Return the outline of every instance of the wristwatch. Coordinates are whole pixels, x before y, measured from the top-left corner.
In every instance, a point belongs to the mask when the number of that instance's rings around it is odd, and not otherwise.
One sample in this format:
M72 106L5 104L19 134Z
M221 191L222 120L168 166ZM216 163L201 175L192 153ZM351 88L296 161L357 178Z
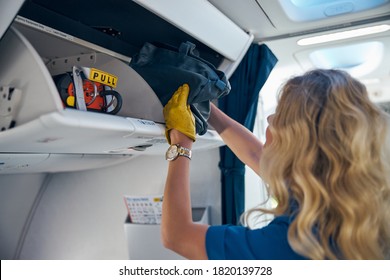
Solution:
M189 159L191 159L192 153L192 151L191 150L181 146L178 144L172 144L168 149L166 152L166 160L171 161L175 160L176 159L180 156L184 156L188 158Z

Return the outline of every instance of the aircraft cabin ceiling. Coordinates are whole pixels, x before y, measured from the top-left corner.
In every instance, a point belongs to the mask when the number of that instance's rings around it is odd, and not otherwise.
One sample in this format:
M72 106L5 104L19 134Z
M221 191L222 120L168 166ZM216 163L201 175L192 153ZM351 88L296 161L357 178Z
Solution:
M390 0L284 0L246 0L242 1L208 0L215 6L248 33L253 34L255 42L263 42L267 44L279 59L277 68L283 68L281 75L292 75L315 67L324 68L340 68L346 70L366 84L373 101L381 104L385 109L389 111L390 94ZM339 40L332 39L327 42L320 42L310 41L314 35L326 35L341 31L352 31L352 35L348 33L337 34ZM371 34L348 38L358 32L366 32Z
M335 29L351 27L390 19L390 0L384 0L307 0L245 0L241 1L223 0L208 0L244 30L254 35L256 41L269 41L289 37L293 37L315 33L322 31L326 32Z

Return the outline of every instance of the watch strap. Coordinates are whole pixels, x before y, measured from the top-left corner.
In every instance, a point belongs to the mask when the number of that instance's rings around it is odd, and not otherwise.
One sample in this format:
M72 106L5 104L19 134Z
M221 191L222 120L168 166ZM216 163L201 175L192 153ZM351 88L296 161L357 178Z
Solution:
M192 155L192 151L189 149L181 146L177 144L178 146L178 150L179 156L184 156L190 159L191 159Z
M176 144L171 144L166 153L166 158L168 161L172 161L177 159L179 156L183 156L189 158L187 159L191 159L192 153L193 152L189 149L181 146L182 145Z

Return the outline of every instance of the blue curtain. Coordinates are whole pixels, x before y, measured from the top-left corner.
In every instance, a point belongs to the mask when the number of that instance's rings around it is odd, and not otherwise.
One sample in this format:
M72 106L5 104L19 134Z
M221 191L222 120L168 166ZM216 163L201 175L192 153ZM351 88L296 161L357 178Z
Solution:
M228 115L252 131L254 126L256 116L259 93L270 73L278 60L266 45L252 44L241 62L229 80L232 88L229 94L219 100L218 107ZM219 166L221 170L222 192L222 224L239 224L240 215L245 211L245 166L233 153L227 146L220 148L220 161Z

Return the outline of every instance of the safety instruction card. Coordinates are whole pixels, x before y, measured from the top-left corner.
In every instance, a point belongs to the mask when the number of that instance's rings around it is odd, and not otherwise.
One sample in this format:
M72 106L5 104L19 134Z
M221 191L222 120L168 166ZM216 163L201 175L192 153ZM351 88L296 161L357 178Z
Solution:
M163 195L151 195L149 196L124 196L125 201L129 215L131 223L144 224L161 224L162 207Z

